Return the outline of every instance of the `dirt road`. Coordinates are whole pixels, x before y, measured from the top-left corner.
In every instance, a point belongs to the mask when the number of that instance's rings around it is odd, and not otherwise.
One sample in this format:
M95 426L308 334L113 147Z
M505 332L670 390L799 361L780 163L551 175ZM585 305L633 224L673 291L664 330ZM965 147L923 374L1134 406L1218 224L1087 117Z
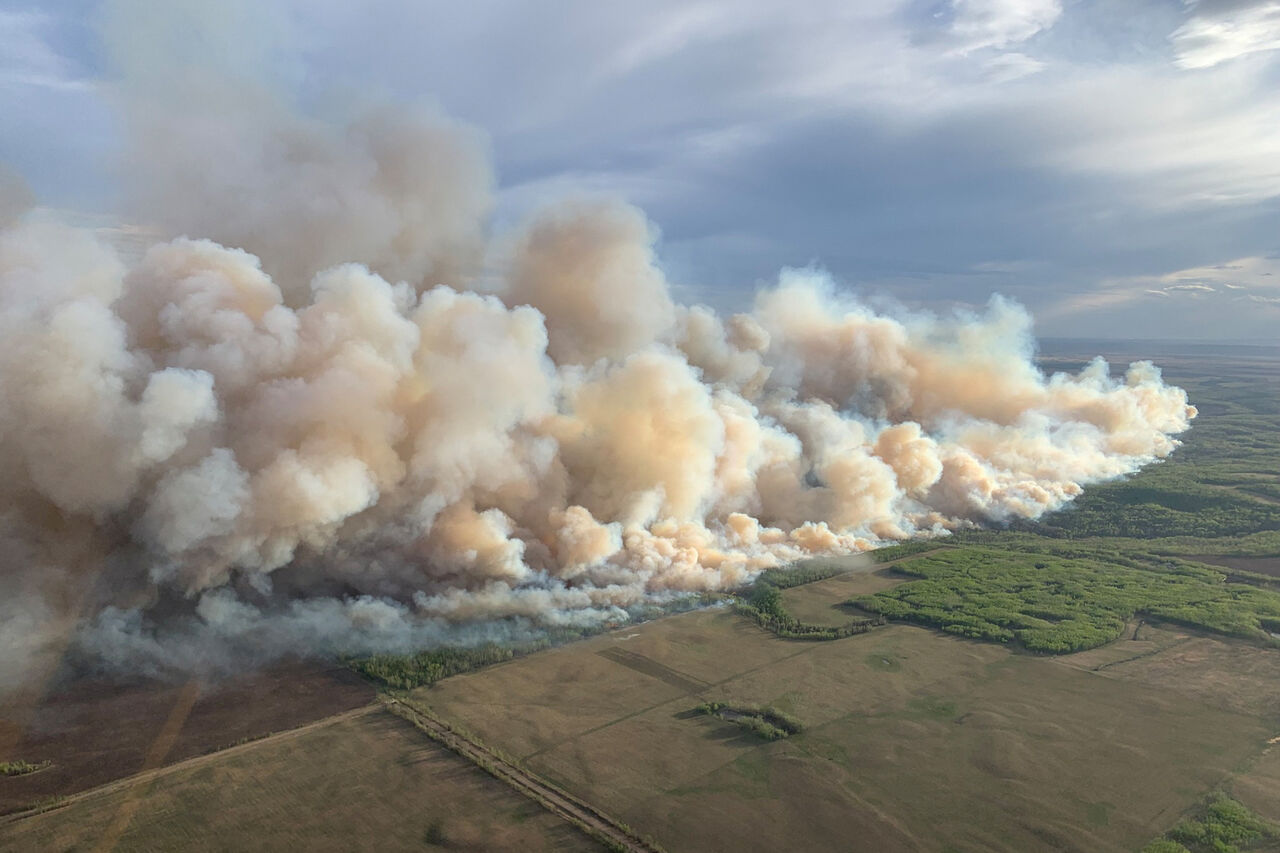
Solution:
M444 722L426 712L394 697L385 697L392 711L403 717L444 746L470 760L497 778L538 802L552 812L578 826L613 849L644 853L661 853L661 848L639 837L623 825L588 804L504 759L481 744L453 730Z

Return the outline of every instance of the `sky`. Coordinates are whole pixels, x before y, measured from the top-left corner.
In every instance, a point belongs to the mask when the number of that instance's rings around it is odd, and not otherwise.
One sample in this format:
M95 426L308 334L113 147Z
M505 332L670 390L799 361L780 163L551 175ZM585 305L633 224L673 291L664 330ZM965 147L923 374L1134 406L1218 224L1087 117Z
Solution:
M338 103L358 97L437 109L486 133L500 184L495 227L503 228L543 201L568 195L617 195L643 208L661 233L658 255L680 298L733 311L787 267L817 266L863 297L931 310L982 305L998 292L1028 307L1042 336L1269 342L1280 336L1280 0L813 0L803 3L470 0L466 2L283 0L247 5L228 17L214 48L227 68L249 63L304 111L323 119ZM0 1L0 172L19 176L40 205L74 214L111 215L120 208L122 131L116 95L124 64L154 52L195 53L225 4L150 3L156 16L196 14L190 43L171 36L185 25L112 31L112 9L95 0ZM122 0L140 21L148 3Z

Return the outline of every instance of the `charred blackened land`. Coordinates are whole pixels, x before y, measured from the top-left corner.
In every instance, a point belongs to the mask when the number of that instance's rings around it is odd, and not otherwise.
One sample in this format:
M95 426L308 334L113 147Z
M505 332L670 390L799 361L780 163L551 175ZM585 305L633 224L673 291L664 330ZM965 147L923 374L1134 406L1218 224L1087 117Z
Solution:
M636 671L652 677L688 693L697 693L709 688L709 684L673 669L650 658L613 645L596 653L600 656L606 658Z

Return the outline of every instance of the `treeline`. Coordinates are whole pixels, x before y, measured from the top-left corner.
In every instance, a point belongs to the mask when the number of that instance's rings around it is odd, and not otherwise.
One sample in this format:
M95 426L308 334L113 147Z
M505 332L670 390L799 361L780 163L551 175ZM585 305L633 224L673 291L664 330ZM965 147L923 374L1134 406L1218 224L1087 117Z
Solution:
M446 646L403 654L381 654L363 657L345 657L342 662L364 676L393 689L411 689L434 684L444 678L470 671L611 630L617 623L592 626L548 628L537 638L512 644L489 643L475 646ZM722 602L727 596L722 593L702 593L698 595L684 596L663 604L632 608L628 614L632 622L636 623Z
M823 641L840 639L867 632L887 622L883 616L854 620L841 626L822 626L803 623L787 612L784 606L780 589L768 578L767 573L758 578L745 601L741 600L735 604L735 611L752 619L761 627L782 638Z
M779 589L783 589L827 579L846 572L848 568L835 563L816 560L811 560L784 567L769 569L757 576L755 585L767 585Z
M1121 537L1143 539L1183 536L1202 538L1232 537L1280 527L1280 507L1231 494L1215 496L1212 504L1206 503L1199 509L1174 508L1165 503L1146 502L1138 503L1127 500L1141 495L1126 495L1121 487L1113 487L1116 493L1086 494L1072 507L1045 517L1037 522L1013 522L1011 528L1057 538Z
M934 539L926 539L905 542L877 549L869 552L872 559L877 563L884 563L944 547L948 543L944 540Z
M735 611L754 620L760 627L773 633L781 638L823 641L840 639L868 632L887 623L885 617L880 615L864 619L854 620L840 626L823 626L802 623L790 615L779 616L765 613L745 602L738 602L735 606Z
M360 674L393 689L411 689L434 684L444 678L506 661L567 642L596 634L608 629L602 626L593 628L558 628L549 630L538 638L510 645L491 643L475 646L446 646L405 654L383 654L345 660L346 664Z
M1280 838L1280 829L1261 818L1241 803L1222 794L1214 794L1195 817L1185 819L1159 839L1143 847L1143 853L1240 853L1263 841L1273 841Z
M383 654L346 661L350 667L366 677L395 689L410 689L433 684L444 678L508 660L550 646L549 641L539 640L515 646L502 646L494 644L466 648L456 647L445 647L403 655Z
M731 705L723 702L714 701L700 704L693 710L699 714L714 716L736 725L766 740L778 740L800 732L804 729L802 723L791 715L773 708L754 706Z

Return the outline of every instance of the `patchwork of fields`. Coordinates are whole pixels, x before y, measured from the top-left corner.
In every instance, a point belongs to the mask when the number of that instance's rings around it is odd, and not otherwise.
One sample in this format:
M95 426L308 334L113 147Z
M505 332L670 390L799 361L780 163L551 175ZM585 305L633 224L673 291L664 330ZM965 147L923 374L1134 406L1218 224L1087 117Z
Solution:
M131 818L116 844L117 850L297 850L320 851L435 849L443 848L536 851L593 851L601 848L575 828L415 731L408 723L378 708L313 725L292 736L275 738L184 763L154 778L112 786L84 795L61 808L0 826L0 850L97 851L123 812Z
M1126 677L1074 665L1070 658L1040 658L907 626L895 626L831 643L779 640L728 612L705 612L674 617L453 679L410 695L531 768L649 833L672 849L815 850L1134 850L1164 830L1203 795L1261 752L1280 729L1259 709L1277 695L1258 696L1256 707L1228 707L1170 683L1158 660ZM763 743L724 722L687 712L705 699L777 707L802 720L805 731L779 742ZM864 573L803 587L815 608L824 593L835 603L853 588L878 586L883 579ZM657 667L708 685L697 690L660 677ZM1230 665L1243 671L1266 650L1250 648ZM641 657L657 664L652 673L630 664ZM633 657L624 665L611 652L621 646Z

